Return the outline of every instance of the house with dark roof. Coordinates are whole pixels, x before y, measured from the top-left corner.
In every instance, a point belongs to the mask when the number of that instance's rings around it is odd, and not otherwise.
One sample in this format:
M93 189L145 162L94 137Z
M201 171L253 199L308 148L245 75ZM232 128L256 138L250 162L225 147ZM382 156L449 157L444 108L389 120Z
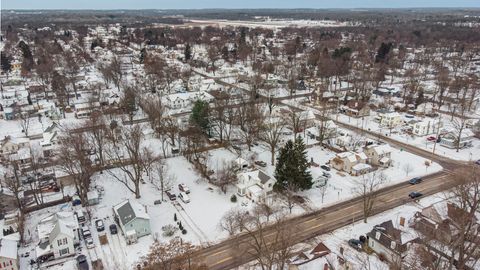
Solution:
M360 101L356 100L350 100L342 109L346 115L358 118L370 115L370 108L367 102Z
M417 234L413 229L408 227L404 218L400 217L398 223L391 220L386 221L374 227L368 234L367 232L368 245L372 250L386 259L391 262L398 262L406 256L410 244L417 240Z
M289 265L295 265L297 266L302 265L322 257L324 257L331 253L331 250L322 242L319 243L319 244L312 249L308 251L299 253L294 257L289 260Z
M237 194L242 197L244 196L248 198L254 202L265 202L266 198L272 193L274 184L276 183L276 179L270 176L261 170L253 170L255 171L245 172L239 173L237 176L238 180L236 184Z
M150 218L146 211L146 208L135 200L126 200L113 207L114 219L119 225L122 231L127 239L127 243L135 242L137 238L147 235L151 234L150 222Z

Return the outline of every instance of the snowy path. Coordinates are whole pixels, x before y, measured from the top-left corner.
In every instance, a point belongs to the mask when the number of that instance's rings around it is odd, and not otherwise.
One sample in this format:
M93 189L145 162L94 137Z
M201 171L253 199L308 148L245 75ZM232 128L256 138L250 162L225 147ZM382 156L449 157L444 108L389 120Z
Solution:
M186 224L197 237L198 239L202 244L203 245L207 244L208 245L209 240L207 236L197 225L184 209L178 202L172 202L172 203L177 210L177 212Z

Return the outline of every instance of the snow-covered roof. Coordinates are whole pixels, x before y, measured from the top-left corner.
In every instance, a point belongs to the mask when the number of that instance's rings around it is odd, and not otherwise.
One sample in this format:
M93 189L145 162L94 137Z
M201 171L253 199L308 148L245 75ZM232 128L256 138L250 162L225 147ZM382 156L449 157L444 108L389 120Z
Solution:
M389 144L382 144L380 145L371 145L367 146L367 149L371 149L377 153L378 155L382 155L387 154L392 152L393 150L390 146Z
M40 239L49 239L51 234L55 228L58 221L59 221L63 224L59 226L66 226L72 230L78 228L78 223L74 217L73 212L67 211L61 211L52 214L41 220L37 226L38 235ZM63 230L66 228L62 227L61 230Z
M0 257L12 259L17 259L18 253L18 246L17 248L18 242L13 240L7 239L2 238L1 240L0 238Z
M366 170L364 169L369 169L372 167L368 164L363 163L359 163L355 165L352 168L352 170L357 171Z
M119 218L121 223L124 225L128 224L130 222L136 218L146 219L150 219L143 206L135 200L126 200L118 204L113 208L115 212Z
M68 223L61 220L57 220L54 227L49 235L49 242L52 243L56 238L59 234L70 236L68 237L74 238L73 228L68 225Z

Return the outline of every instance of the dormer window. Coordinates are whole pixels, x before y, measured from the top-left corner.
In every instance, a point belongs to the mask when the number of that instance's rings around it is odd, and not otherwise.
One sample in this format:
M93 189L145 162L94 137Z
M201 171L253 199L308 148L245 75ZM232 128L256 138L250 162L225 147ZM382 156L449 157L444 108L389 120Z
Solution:
M395 250L396 246L396 242L395 241L391 241L390 249L391 248L393 250Z
M375 235L375 237L378 241L380 238L380 234L381 236L380 232L377 231Z

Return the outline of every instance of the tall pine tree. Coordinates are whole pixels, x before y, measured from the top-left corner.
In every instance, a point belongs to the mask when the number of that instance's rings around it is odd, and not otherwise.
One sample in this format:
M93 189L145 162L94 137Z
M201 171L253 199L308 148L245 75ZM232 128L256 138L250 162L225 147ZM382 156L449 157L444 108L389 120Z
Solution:
M312 177L309 170L309 163L307 157L306 148L302 139L299 137L294 141L289 140L284 147L280 149L280 153L277 158L277 163L275 173L275 177L277 181L274 187L279 190L283 190L288 187L296 187L301 190L311 189L312 185Z

